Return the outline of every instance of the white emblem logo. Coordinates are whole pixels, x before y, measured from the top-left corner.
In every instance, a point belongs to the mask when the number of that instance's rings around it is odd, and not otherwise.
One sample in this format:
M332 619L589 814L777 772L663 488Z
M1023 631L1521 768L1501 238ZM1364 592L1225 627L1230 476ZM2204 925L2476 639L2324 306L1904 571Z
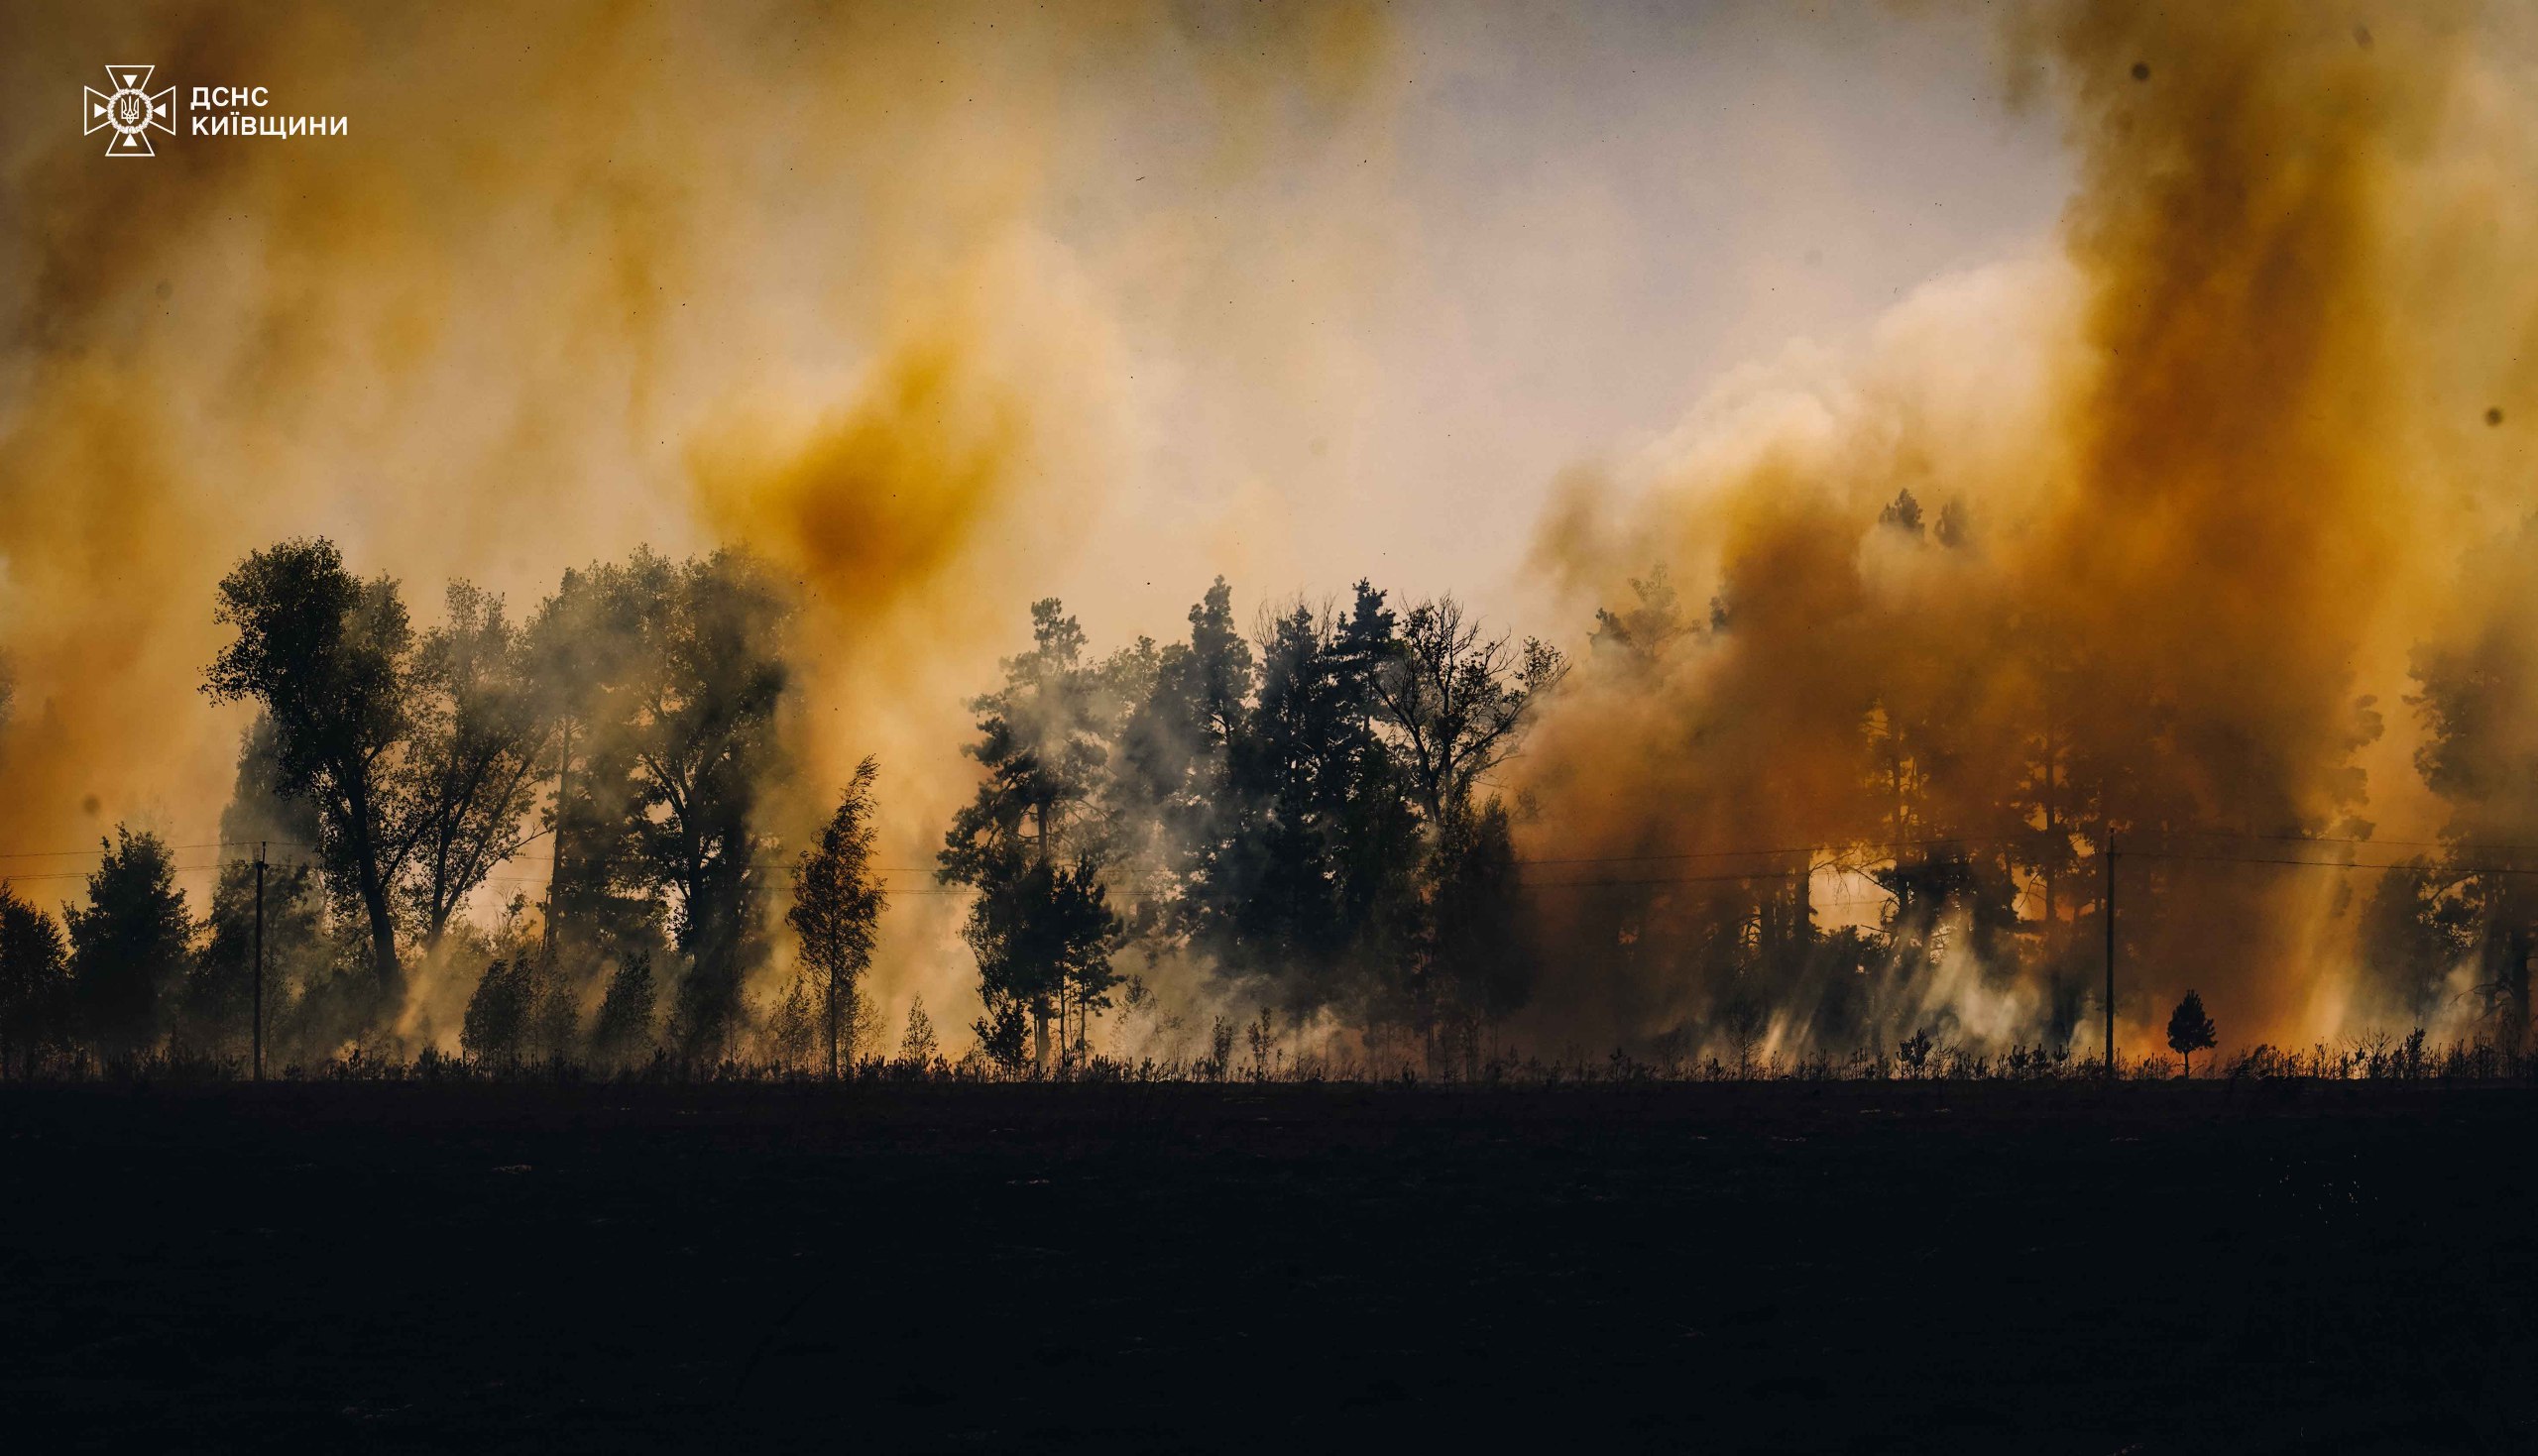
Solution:
M83 136L110 127L113 132L105 154L110 157L146 157L155 155L147 135L151 126L173 135L173 86L153 95L145 90L155 65L109 65L105 67L114 88L110 93L84 86Z

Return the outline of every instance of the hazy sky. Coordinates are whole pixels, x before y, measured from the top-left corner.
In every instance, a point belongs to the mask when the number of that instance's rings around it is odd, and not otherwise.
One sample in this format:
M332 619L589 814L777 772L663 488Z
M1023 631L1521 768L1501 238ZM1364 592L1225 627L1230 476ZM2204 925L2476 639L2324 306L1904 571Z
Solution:
M1521 602L1528 538L1551 482L1562 469L1627 453L1672 426L1721 372L1806 340L1842 344L1912 287L1947 272L2048 248L2069 177L2049 108L2015 114L2002 97L1993 40L1978 14L1904 16L1885 7L1723 4L1608 7L1446 5L1406 9L1385 94L1383 218L1364 257L1311 263L1358 273L1349 288L1312 292L1268 323L1320 346L1312 367L1283 380L1171 336L1172 305L1132 291L1124 298L1135 354L1184 382L1143 396L1157 425L1117 512L1203 533L1244 592L1334 591L1363 571L1415 594L1451 589L1492 605ZM1168 624L1193 589L1165 576L1144 596L1147 558L1134 531L1095 534L1061 587L1103 597L1103 583L1130 580L1133 625ZM1277 198L1275 186L1226 201L1232 207L1313 206L1311 195ZM1270 266L1243 283L1274 296L1285 282ZM1118 162L1140 169L1146 158L1129 138Z
M1983 13L1790 5L825 9L767 0L752 6L25 6L4 18L0 284L16 328L0 368L0 461L9 471L0 614L22 688L12 775L31 836L82 838L129 814L192 839L216 811L238 723L191 688L211 649L210 587L242 552L288 533L332 533L358 568L396 573L426 620L442 579L466 574L528 606L565 566L650 544L681 552L732 540L773 553L829 607L821 770L876 746L898 766L912 836L956 789L960 702L1020 639L1030 599L1064 596L1099 644L1176 632L1184 610L1222 571L1242 608L1370 576L1404 596L1455 590L1504 622L1573 641L1589 623L1532 591L1528 542L1560 472L1630 455L1738 363L1854 337L1900 295L1945 272L2049 248L2067 178L2050 109L2012 112ZM112 57L152 57L158 83L266 85L274 114L346 114L350 134L321 141L162 137L156 159L113 162L65 122Z

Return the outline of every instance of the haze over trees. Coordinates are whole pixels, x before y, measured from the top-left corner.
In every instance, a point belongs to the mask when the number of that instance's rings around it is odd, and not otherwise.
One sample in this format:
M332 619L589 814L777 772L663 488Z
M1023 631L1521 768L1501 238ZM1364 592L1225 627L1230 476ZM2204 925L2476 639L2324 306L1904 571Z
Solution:
M803 851L794 869L794 898L786 920L798 938L801 974L816 994L829 1077L839 1076L842 1056L849 1066L855 1061L854 1029L863 1000L862 979L871 964L879 918L888 898L871 859L876 833L872 823L878 763L868 756L860 763L815 845Z
M297 538L251 554L221 583L213 614L231 638L204 674L213 701L253 703L207 915L191 921L161 839L125 830L108 846L82 906L59 924L16 899L5 1018L21 1055L37 1042L74 1040L106 1056L128 1055L161 1039L218 1053L248 1040L259 941L268 990L267 1032L283 1046L317 1055L388 1032L404 1013L413 968L441 957L481 965L459 1042L502 1055L649 1056L662 1039L687 1056L730 1056L749 1024L742 986L770 952L762 799L784 768L773 718L785 691L781 596L752 561L729 553L678 563L647 552L570 573L523 626L500 598L461 581L448 586L437 622L418 634L395 580L355 576L331 541ZM524 893L481 926L467 916L496 870L543 840L549 868L535 908ZM676 962L665 1020L654 966Z
M1033 648L1007 661L1005 686L973 702L980 737L963 750L984 769L984 781L956 819L939 857L941 879L977 891L962 934L978 960L983 1013L975 1026L981 1048L1002 1066L1019 1067L1026 1054L1037 1068L1051 1064L1050 1020L1059 1019L1059 1044L1072 1055L1066 1027L1105 1005L1114 978L1109 953L1121 928L1101 876L1116 837L1101 797L1111 734L1135 674L1130 660L1086 665L1082 627L1052 600L1033 605Z
M404 986L394 897L419 820L404 801L412 788L400 755L413 731L414 706L410 693L412 631L395 583L384 576L365 581L351 575L331 541L291 540L253 554L220 583L215 620L237 634L205 673L205 691L216 701L255 701L272 724L277 787L286 798L307 801L317 813L319 859L338 898L358 906L367 931L378 998L393 1003Z
M1058 1022L1061 1060L1083 1056L1093 1018L1109 1007L1119 953L1191 962L1237 994L1270 1002L1293 1023L1328 1013L1376 1035L1405 1033L1429 1056L1468 1056L1482 1028L1525 1004L1535 959L1516 878L1509 809L1484 783L1517 747L1530 715L1565 669L1554 648L1486 632L1449 598L1395 613L1371 583L1360 583L1346 612L1299 604L1264 620L1256 643L1233 622L1230 588L1220 578L1189 613L1189 638L1161 645L1144 638L1094 662L1079 624L1053 600L1033 607L1033 648L1007 661L1005 685L976 702L983 782L947 839L941 877L980 889L966 933L981 967L981 1045L1007 1066L1050 1064L1049 1022ZM1125 915L1110 908L1111 885L1131 902Z
M955 893L978 995L967 1044L944 1048L921 1005L892 1044L866 980L884 942L877 766L865 762L808 838L785 843L773 826L810 821L785 738L790 602L760 564L732 552L679 561L645 551L572 570L527 613L461 581L417 628L398 581L357 575L329 541L295 538L250 554L221 582L212 610L227 638L203 676L211 699L252 705L215 865L183 865L160 836L119 826L76 904L56 917L18 894L0 894L0 1063L26 1069L46 1047L123 1060L164 1047L234 1058L250 1040L260 945L268 1041L288 1060L327 1059L361 1046L450 1045L483 1064L713 1064L753 1058L841 1074L875 1059L1064 1074L1153 1055L1216 1074L1342 1043L1373 1063L1454 1071L1580 1027L1662 1064L1763 1068L1795 1057L1902 1045L1915 1075L1966 1046L2061 1065L2101 1001L2109 842L2127 845L2116 955L2155 970L2172 923L2213 926L2228 849L2159 767L2175 749L2158 715L2121 754L2074 719L2093 661L2046 630L2002 639L2017 701L1977 723L1956 712L1946 683L1867 671L1849 685L1833 765L1801 786L1822 830L1800 841L1740 847L1705 819L1566 856L1576 821L1509 783L1554 701L1576 691L1628 699L1749 630L1750 611L1732 588L1694 611L1661 567L1597 614L1584 660L1490 626L1451 597L1401 604L1367 581L1336 603L1279 602L1242 620L1221 578L1191 605L1183 633L1098 650L1059 601L1033 604L1027 641L973 704L975 787L945 829L933 875ZM2520 1046L2538 908L2504 845L2538 837L2519 724L2538 653L2506 622L2417 653L2423 779L2455 812L2443 840L2360 883L2364 960L2389 1005ZM1883 549L1941 554L1974 549L1963 513L1903 495L1862 526ZM2354 857L2369 829L2357 821L2264 838ZM1687 741L1744 729L1724 717L1674 726ZM2366 700L2343 731L2358 745L2379 729ZM189 904L176 874L211 868L207 897Z

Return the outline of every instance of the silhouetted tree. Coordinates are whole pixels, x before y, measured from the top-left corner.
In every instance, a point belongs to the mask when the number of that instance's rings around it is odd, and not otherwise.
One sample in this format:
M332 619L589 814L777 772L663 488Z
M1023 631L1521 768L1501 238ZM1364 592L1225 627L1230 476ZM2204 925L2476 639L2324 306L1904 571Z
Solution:
M0 882L0 1078L31 1075L37 1049L64 1040L67 1029L67 952L60 927L41 909L17 896L7 884Z
M323 828L316 806L304 798L290 796L286 786L279 731L270 715L260 711L242 734L231 799L222 812L219 823L221 842L235 853L262 844L288 857L301 858L318 848Z
M2167 1044L2184 1058L2184 1075L2190 1076L2191 1057L2194 1051L2210 1049L2218 1044L2215 1024L2207 1017L2199 992L2189 989L2172 1013L2166 1031Z
M820 1028L825 1039L829 1076L839 1075L841 1030L850 1027L875 944L878 919L888 899L870 859L875 835L873 793L878 770L876 760L866 756L859 765L816 845L803 851L795 869L794 902L786 918L799 939L802 962L819 995Z
M2425 782L2451 809L2443 834L2457 868L2437 894L2416 896L2417 908L2447 925L2428 926L2423 941L2433 946L2457 932L2470 939L2477 975L2477 989L2503 1045L2518 1051L2528 1040L2532 1009L2531 961L2538 956L2538 882L2526 874L2482 872L2496 857L2479 844L2526 843L2538 833L2538 751L2526 728L2538 707L2538 626L2532 623L2525 565L2538 541L2538 519L2532 519L2514 539L2491 546L2463 567L2464 580L2501 606L2462 634L2417 646L2411 666L2419 691L2404 701L2417 712L2424 731L2414 761ZM2415 980L2448 967L2413 967L2404 976Z
M1414 932L1419 827L1409 783L1380 735L1373 682L1393 639L1394 620L1379 592L1361 581L1350 613L1342 616L1299 606L1272 620L1262 640L1257 702L1228 745L1225 791L1234 807L1219 819L1227 833L1207 861L1192 865L1188 894L1176 902L1187 942L1238 976L1274 980L1299 1017L1351 989L1342 977L1399 962Z
M174 886L173 859L159 836L118 826L113 841L104 841L102 862L88 879L88 905L64 912L71 954L71 997L80 1029L104 1054L129 1054L157 1040L187 965L191 926L182 892Z
M505 617L503 599L461 582L446 590L447 620L424 636L413 662L412 746L402 767L411 848L404 890L427 949L437 946L459 904L523 843L549 720L526 675L520 635Z
M2047 977L2056 986L2066 986L2078 972L2066 962L2073 940L2065 928L2093 912L2102 875L2083 874L2080 845L2102 843L2102 826L2094 776L2081 771L2087 766L2073 726L2086 680L2081 664L2049 622L2022 624L2010 649L2012 661L2026 683L2031 707L2017 743L2005 808L2018 825L2033 832L2014 839L2007 849L2011 862L2032 876L2039 891L2038 943ZM2067 1035L2066 1024L2052 1030Z
M1751 1077L1754 1064L1754 1053L1761 1045L1770 1025L1770 1010L1763 1001L1749 993L1740 993L1729 1000L1723 1009L1723 1024L1737 1059L1738 1078L1742 1080Z
M2451 970L2477 955L2484 928L2479 917L2481 907L2467 874L2447 867L2440 856L2414 855L2383 873L2363 912L2359 932L2363 960L2409 1015L2428 1018L2443 1000L2446 980Z
M462 1051L479 1062L505 1065L519 1061L528 1032L535 990L530 966L524 959L496 959L487 966L467 1004L460 1036Z
M523 652L545 716L552 722L554 790L543 818L551 837L552 857L544 919L548 950L592 974L610 960L620 969L639 957L646 965L669 945L645 838L646 792L638 773L650 675L644 670L646 606L664 594L671 564L645 550L624 565L604 563L565 572L557 593L541 604L523 634Z
M728 1032L740 1011L740 985L747 967L765 953L759 915L764 889L756 817L762 788L780 768L773 721L790 676L777 647L787 612L773 585L750 559L727 552L685 566L645 618L650 680L636 758L645 801L648 856L674 898L673 931L690 963L678 995L677 1035L692 1054Z
M395 757L413 728L408 665L413 636L394 582L384 575L366 582L353 577L330 540L293 539L252 554L221 582L215 620L238 633L206 672L205 691L217 702L252 700L262 705L274 728L282 795L306 800L316 808L327 878L367 919L378 993L391 1003L403 992L393 892L411 841L396 782Z
M623 566L601 565L567 581L567 597L541 609L531 661L578 663L598 676L570 686L565 708L587 731L558 817L557 900L548 913L561 919L577 908L604 908L617 918L619 954L640 948L637 931L647 911L627 892L667 892L672 935L687 963L673 993L669 1035L686 1056L728 1051L740 1017L743 976L765 953L763 838L757 824L762 791L784 768L773 722L790 678L780 645L789 611L780 592L753 559L728 551L678 565L640 550ZM556 636L577 623L616 634L615 642L564 655Z
M920 1067L930 1064L939 1054L939 1046L932 1020L924 1008L921 996L913 997L898 1051L898 1060L906 1065Z
M1531 937L1508 813L1494 796L1484 806L1455 809L1438 839L1433 913L1435 931L1426 965L1425 1010L1431 1018L1441 1015L1468 1021L1493 1022L1523 1006L1531 990Z
M1372 679L1373 691L1430 826L1442 825L1448 810L1467 803L1474 784L1516 750L1527 716L1563 675L1566 665L1557 649L1530 637L1519 648L1507 634L1486 637L1452 597L1414 606Z
M1055 1015L1072 1054L1093 1011L1106 1005L1120 930L1107 908L1106 874L1134 873L1141 900L1132 929L1149 953L1194 952L1221 974L1274 985L1298 1019L1346 995L1361 1014L1471 1024L1520 1005L1530 987L1507 809L1474 804L1473 785L1517 748L1533 707L1565 670L1557 651L1481 634L1449 598L1397 616L1364 581L1345 616L1299 606L1267 619L1256 646L1234 630L1230 588L1219 578L1189 612L1190 639L1161 646L1143 639L1097 666L1085 665L1083 631L1053 600L1034 606L1034 650L1007 661L1004 687L977 701L984 781L946 839L942 878L979 889L967 932L981 966L981 1045L1000 1062L1047 1061L1046 1022Z
M256 866L250 859L228 858L221 862L198 952L185 981L179 1025L186 1036L213 1047L243 1047L251 1039L258 919ZM326 944L321 889L315 868L304 861L276 860L267 865L262 924L268 1015L292 991L320 973L331 948Z
M1622 660L1635 670L1647 672L1664 660L1676 640L1695 631L1697 624L1686 618L1668 570L1661 562L1644 578L1633 578L1628 583L1636 602L1624 610L1597 609L1596 627L1589 633L1590 651L1596 657Z
M1233 625L1229 586L1219 577L1189 614L1191 639L1153 650L1144 642L1112 661L1109 687L1126 692L1125 717L1118 729L1116 751L1110 755L1111 852L1132 864L1141 863L1187 890L1184 898L1155 901L1154 928L1168 935L1192 932L1203 905L1244 892L1253 867L1247 854L1254 804L1234 784L1232 757L1248 728L1254 672L1251 648ZM1177 909L1182 923L1166 925Z
M1120 924L1110 910L1096 862L1088 857L1063 865L1034 857L986 876L962 933L979 964L985 1014L976 1028L983 1048L1010 1070L1023 1061L1021 1037L1026 1026L1034 1032L1034 1064L1047 1065L1046 1026L1050 1017L1070 1010L1080 1018L1106 1008L1116 977L1109 954Z
M655 1034L655 1006L657 994L649 955L636 951L618 963L609 978L592 1027L593 1050L603 1061L624 1062L649 1049Z
M977 1027L983 1049L1008 1068L1020 1064L1026 1029L1035 1065L1048 1065L1048 1021L1073 1007L1087 1013L1106 1005L1110 975L1108 947L1120 929L1099 880L1103 838L1095 809L1107 752L1103 739L1113 703L1101 675L1082 664L1082 628L1054 598L1033 604L1034 647L1006 662L1004 688L974 701L980 738L964 750L987 771L975 797L958 814L939 857L938 878L978 890L963 933L979 962L984 1015Z
M1972 544L1974 532L1969 512L1961 501L1951 500L1942 506L1932 533L1935 540L1943 547L1960 548Z
M1508 635L1485 636L1450 596L1413 607L1392 640L1372 645L1378 661L1369 683L1394 759L1425 824L1425 889L1406 966L1411 1014L1434 1051L1440 1013L1453 1017L1469 1054L1469 1018L1520 1002L1521 951L1514 943L1483 947L1504 929L1516 889L1505 812L1474 810L1474 785L1519 749L1528 718L1567 671L1559 652L1533 638L1516 647ZM1477 925L1446 923L1477 915Z
M185 984L178 1027L183 1036L208 1046L242 1049L251 1041L258 918L256 852L268 853L262 916L268 1024L283 1011L290 996L322 974L335 950L328 941L323 890L318 871L308 856L317 849L322 832L312 805L282 795L277 736L270 716L260 713L243 735L233 794L219 821L224 850L197 952Z

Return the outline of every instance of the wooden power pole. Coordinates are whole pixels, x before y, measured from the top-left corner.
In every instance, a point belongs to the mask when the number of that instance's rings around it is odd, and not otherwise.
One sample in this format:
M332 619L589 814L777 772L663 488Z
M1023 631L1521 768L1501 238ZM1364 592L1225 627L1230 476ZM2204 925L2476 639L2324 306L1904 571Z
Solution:
M542 940L544 952L550 968L555 964L558 940L558 922L560 878L563 858L564 821L567 810L566 792L571 748L571 721L569 717L562 720L553 836L551 847L549 892L543 919Z
M256 897L253 1013L253 1079L262 1081L264 1062L263 1049L264 964L264 910L266 867L266 844L260 841L255 863L256 873Z
M2116 1074L2115 1005L2115 973L2117 950L2116 929L2116 835L2110 825L2105 834L2103 847L2105 866L2104 888L2105 950L2105 1036L2106 1077L2112 1081Z

